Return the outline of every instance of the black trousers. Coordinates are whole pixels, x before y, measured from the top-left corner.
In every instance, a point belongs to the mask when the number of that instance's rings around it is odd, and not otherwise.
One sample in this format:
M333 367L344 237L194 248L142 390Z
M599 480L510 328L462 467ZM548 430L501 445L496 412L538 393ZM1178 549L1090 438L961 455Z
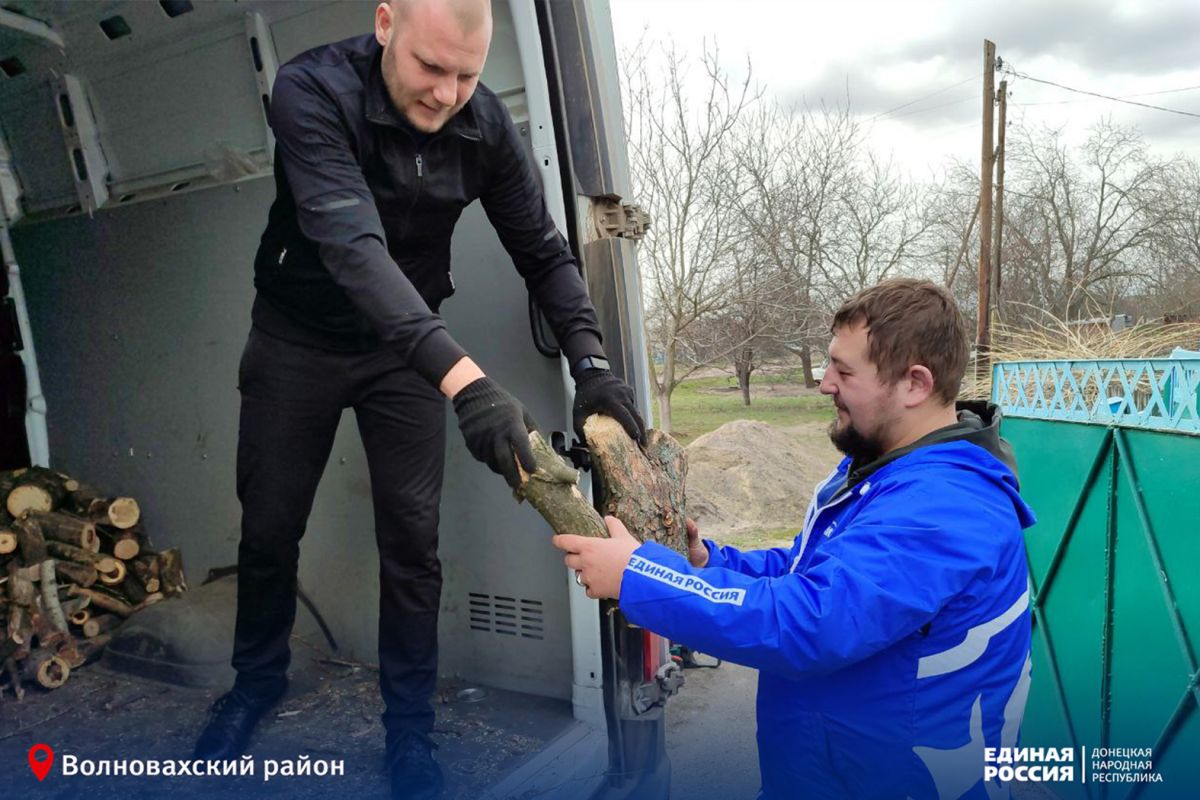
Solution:
M299 546L344 408L353 408L368 461L380 563L379 654L380 678L389 743L405 732L429 733L434 719L430 698L436 688L438 612L442 577L437 552L437 531L444 462L445 416L443 396L387 348L368 353L338 353L291 343L252 328L239 369L241 400L237 462L237 491L243 510L238 573L238 603L233 660L238 688L258 694L276 692L284 681L290 658L288 641L295 617Z

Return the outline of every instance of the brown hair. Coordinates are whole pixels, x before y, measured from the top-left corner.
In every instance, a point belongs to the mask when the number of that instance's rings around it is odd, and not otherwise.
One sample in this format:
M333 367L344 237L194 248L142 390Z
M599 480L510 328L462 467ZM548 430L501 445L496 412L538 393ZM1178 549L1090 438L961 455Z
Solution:
M921 364L931 371L934 381L934 393L946 403L955 402L968 360L968 343L964 319L955 301L943 287L929 281L912 279L891 279L859 292L844 302L834 315L830 330L863 324L868 328L869 346L868 358L877 368L881 380L886 386L896 383L913 364Z

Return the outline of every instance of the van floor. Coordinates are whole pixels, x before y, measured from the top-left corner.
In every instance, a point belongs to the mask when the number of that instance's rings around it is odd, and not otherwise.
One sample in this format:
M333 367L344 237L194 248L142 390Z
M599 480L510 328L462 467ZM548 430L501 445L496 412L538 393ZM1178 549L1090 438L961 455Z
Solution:
M99 663L74 671L65 686L50 692L29 688L19 704L6 685L0 709L0 772L5 777L0 796L24 798L127 798L198 797L381 798L391 796L384 761L384 732L379 716L382 709L375 667L338 660L295 635L288 696L260 724L250 746L254 772L245 778L180 775L169 777L83 775L88 762L150 760L174 762L175 772L191 759L192 744L206 720L208 707L222 692L183 688L109 670ZM445 800L475 798L572 724L571 706L568 702L484 687L443 681L434 701L436 756L446 775ZM297 762L303 754L309 766L321 761L345 761L344 776L276 776L264 780L268 760ZM42 742L56 753L50 773L40 783L26 766L29 749ZM69 754L77 758L75 775L63 775L63 758Z

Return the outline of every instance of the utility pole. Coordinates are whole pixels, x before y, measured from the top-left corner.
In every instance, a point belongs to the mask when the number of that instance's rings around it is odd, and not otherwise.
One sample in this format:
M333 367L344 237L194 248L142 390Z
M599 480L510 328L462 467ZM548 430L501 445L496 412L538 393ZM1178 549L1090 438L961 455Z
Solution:
M1000 81L998 95L998 132L994 221L993 254L991 268L993 277L990 295L991 302L998 310L1002 277L1002 245L1005 161L1006 113L1007 79Z
M981 381L986 379L988 367L988 349L990 342L989 323L991 276L991 261L993 209L993 179L994 155L993 130L995 91L994 79L995 43L985 39L984 47L982 126L980 181L980 252L977 291L978 295L976 350L976 378Z

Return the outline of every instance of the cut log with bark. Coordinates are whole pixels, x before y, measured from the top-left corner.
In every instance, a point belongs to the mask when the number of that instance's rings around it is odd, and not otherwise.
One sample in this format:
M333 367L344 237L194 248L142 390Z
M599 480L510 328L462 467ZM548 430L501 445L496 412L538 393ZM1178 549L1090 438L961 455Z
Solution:
M85 637L92 638L115 631L124 621L123 617L113 614L95 615L81 626L82 631Z
M77 584L85 588L91 587L98 580L98 572L95 566L63 560L55 560L55 567L56 575L64 583Z
M100 540L94 523L67 513L56 512L30 514L29 519L37 523L44 538L48 541L60 542L96 554L100 549Z
M639 541L655 541L686 555L685 495L686 459L683 448L668 435L653 429L648 432L646 449L639 447L616 421L604 416L594 415L587 419L584 428L595 476L602 486L605 512L619 518ZM528 499L556 532L599 537L608 536L602 517L578 489L578 473L546 443L536 431L529 436L538 469L530 475L521 470L522 483L516 494L519 500Z
M161 551L158 555L159 567L160 592L168 596L176 595L188 590L183 565L181 551L173 548Z
M99 524L109 525L120 530L126 530L134 527L140 521L140 508L136 500L130 497L119 497L114 499L101 499L93 500L89 505L89 514L91 519Z
M18 545L23 562L28 565L39 564L48 557L47 546L39 525L33 519L15 519L12 524L18 540Z
M529 436L537 467L532 474L526 472L518 465L522 482L516 493L519 500L527 500L547 521L555 532L598 537L608 536L602 519L578 488L579 473L556 453L537 431L532 431Z
M687 466L684 449L670 436L656 429L647 431L647 443L644 449L634 442L616 421L606 416L592 415L585 422L584 431L595 474L599 475L603 490L603 506L605 513L618 517L639 541L654 541L687 556L685 489Z
M55 472L38 466L10 473L11 486L7 492L5 500L6 511L16 520L30 512L47 512L56 509L67 495L62 478Z
M55 560L49 558L41 564L40 586L42 605L57 630L65 633L68 629L66 619L58 598L58 587L55 572Z
M46 689L54 689L63 685L67 680L70 673L70 666L66 661L58 656L56 652L49 649L38 649L30 654L22 663L21 670L21 676L26 681L36 683Z
M67 615L68 622L72 625L81 628L89 621L93 618L91 610L87 608L81 608L70 612Z
M93 607L126 617L130 616L134 610L132 606L114 595L97 588L84 588L73 585L68 589L71 596L89 598Z
M107 559L107 570L98 566L97 569L100 583L106 586L115 587L122 585L126 579L128 572L127 568L124 562L117 559Z
M129 561L137 557L142 550L141 541L137 526L127 530L112 528L106 525L100 525L98 531L103 551L111 554L124 561Z
M10 528L5 526L0 528L0 555L5 555L10 554L16 551L18 547L18 539L16 533Z
M160 590L160 559L155 555L141 555L132 562L133 569L146 591L152 593Z

